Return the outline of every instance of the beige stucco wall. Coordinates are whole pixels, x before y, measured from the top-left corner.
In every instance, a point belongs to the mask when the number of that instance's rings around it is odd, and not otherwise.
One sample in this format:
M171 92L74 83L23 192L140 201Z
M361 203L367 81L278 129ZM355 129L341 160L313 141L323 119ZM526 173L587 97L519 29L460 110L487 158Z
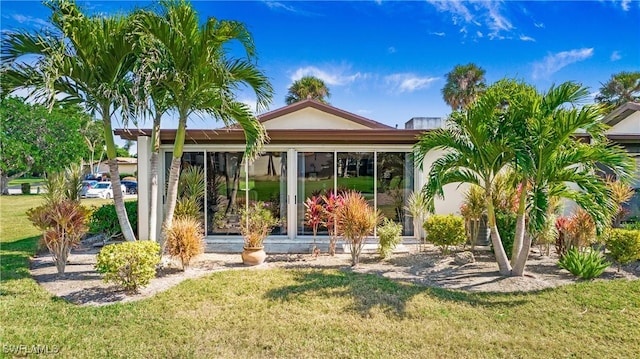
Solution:
M636 112L624 119L614 126L608 130L608 134L640 134L640 112Z
M284 115L283 116L266 121L263 124L267 130L280 129L362 129L366 129L367 127L340 117L311 108L305 108L298 111Z
M469 187L469 184L451 184L444 186L444 198L436 198L434 204L436 214L453 214L460 215L460 206L464 199L465 194ZM417 184L418 182L420 189L427 181L427 176L433 162L443 155L443 151L440 150L436 151L432 151L426 155L424 162L423 171L418 172Z

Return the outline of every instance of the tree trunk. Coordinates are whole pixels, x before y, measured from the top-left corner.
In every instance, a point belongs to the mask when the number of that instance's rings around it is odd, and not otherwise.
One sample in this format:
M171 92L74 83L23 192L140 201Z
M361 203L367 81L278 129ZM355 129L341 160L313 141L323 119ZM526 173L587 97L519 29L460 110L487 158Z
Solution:
M110 110L110 104L101 107L102 114L105 142L107 149L107 156L109 160L109 170L111 178L113 196L114 200L114 205L116 212L123 236L128 241L135 241L136 239L135 235L133 232L124 204L124 198L121 189L120 184L119 172L116 157L116 148L112 130L109 108Z
M167 188L167 192L165 208L165 216L163 226L165 230L171 227L174 213L177 201L178 187L184 143L185 139L187 114L181 111L180 116L179 123L174 142L173 156L171 164L169 178Z
M507 276L511 274L511 266L501 241L501 239L497 228L495 216L495 211L492 199L491 189L485 188L485 197L487 209L488 225L490 229L490 236L491 238L495 256L499 267L499 271L501 275Z
M158 201L158 153L152 151L150 158L150 169L151 173L150 178L150 192L149 215L149 239L154 241L158 241L157 234Z
M167 193L165 207L165 216L163 226L165 230L171 227L177 201L178 187L179 177L181 166L181 157L175 157L175 153L171 162L170 173L167 188Z
M158 201L158 161L160 145L160 140L159 135L161 114L156 114L154 121L152 133L152 151L150 159L150 192L149 215L149 240L158 241L157 234Z
M512 250L512 256L511 265L514 266L516 261L522 250L524 242L525 230L525 220L526 198L527 194L526 189L526 180L522 180L520 184L520 195L517 214L516 220L516 224L514 242Z
M524 236L523 245L513 265L512 274L514 276L524 276L524 271L528 257L531 246L532 240L531 236Z
M12 175L14 176L9 176L4 172L0 170L0 184L1 194L3 195L7 195L9 194L8 187L9 182L25 174L27 172L22 172Z

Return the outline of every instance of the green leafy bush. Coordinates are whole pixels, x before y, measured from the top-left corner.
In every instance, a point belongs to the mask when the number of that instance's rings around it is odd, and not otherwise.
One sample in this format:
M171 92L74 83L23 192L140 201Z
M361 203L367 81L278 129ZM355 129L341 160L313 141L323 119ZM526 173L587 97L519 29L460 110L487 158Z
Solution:
M593 250L580 251L576 248L572 246L560 260L558 264L560 267L567 270L574 275L587 280L600 276L610 264L605 259L600 252Z
M459 245L464 244L466 240L466 236L463 218L451 214L449 215L434 215L428 218L423 226L426 232L426 240L441 247L443 254L448 254L450 245Z
M107 245L98 253L97 258L96 270L101 273L105 274L104 279L105 282L112 282L122 286L127 292L137 292L138 289L149 284L151 279L155 277L156 267L160 261L160 247L157 242L145 240L143 241L138 241Z
M21 193L24 194L31 194L31 187L30 183L22 183L21 186Z
M611 229L606 235L606 246L609 251L611 256L618 264L618 270L620 269L620 265L623 265L640 258L640 230L616 229Z
M174 220L170 228L166 230L166 239L165 248L171 257L180 259L183 269L187 268L192 258L204 252L203 231L201 222L195 218L189 217L180 217Z
M510 259L512 255L513 246L515 237L516 221L516 214L508 212L505 213L501 212L496 212L496 223L502 244L508 258Z
M625 229L630 230L640 230L640 221L634 221L632 222L625 223L621 226Z
M174 219L182 218L187 217L197 220L201 218L201 210L199 202L195 198L189 197L182 197L177 199L176 206L174 212Z
M379 246L378 251L380 255L383 259L388 257L392 252L396 246L400 243L402 239L401 235L402 231L402 225L393 221L389 219L385 219L382 226L378 227L377 232L379 239Z
M91 216L89 224L89 233L102 233L109 237L121 232L120 224L119 224L114 204L106 204L95 210ZM134 233L137 233L138 216L137 207L137 201L127 201L125 204L126 211Z

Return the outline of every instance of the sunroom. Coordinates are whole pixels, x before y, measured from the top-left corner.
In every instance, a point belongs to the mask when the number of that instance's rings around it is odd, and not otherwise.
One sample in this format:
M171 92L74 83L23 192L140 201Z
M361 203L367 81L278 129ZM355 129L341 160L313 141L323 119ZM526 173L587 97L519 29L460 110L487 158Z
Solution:
M268 252L306 252L313 241L311 228L305 225L305 200L310 197L348 189L361 192L371 205L381 211L385 217L402 224L404 237L413 238L414 232L412 219L405 208L409 195L422 186L420 172L412 158L412 147L422 130L397 129L313 100L305 100L259 116L271 139L262 152L254 161L247 161L244 155L244 136L241 130L233 127L215 130L187 130L181 171L197 166L204 175L206 189L201 216L205 227L207 250L219 252L239 252L242 248L238 210L255 201L263 201L282 224L274 229L264 243ZM139 224L148 223L149 216L154 215L162 222L162 208L155 214L149 213L149 184L150 130L117 130L116 135L138 141ZM176 130L161 130L160 174L168 173ZM320 248L325 251L328 244L328 233L319 231L317 239ZM447 208L446 203L440 203L438 212L453 212L458 208ZM139 238L148 238L148 228L139 225ZM165 188L165 176L161 175L159 188ZM157 202L164 205L165 199L161 192Z

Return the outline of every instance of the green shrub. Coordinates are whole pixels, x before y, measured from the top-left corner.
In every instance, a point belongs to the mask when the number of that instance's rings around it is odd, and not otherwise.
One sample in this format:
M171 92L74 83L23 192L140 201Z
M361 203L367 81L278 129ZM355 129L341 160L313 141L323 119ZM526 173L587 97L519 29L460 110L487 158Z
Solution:
M120 224L119 224L114 204L106 204L95 210L91 216L89 224L89 233L102 233L109 237L121 232ZM126 211L134 233L137 233L138 216L137 207L138 201L127 201L125 204Z
M112 282L122 286L127 292L137 292L138 289L149 284L151 279L155 277L156 267L160 261L160 247L157 242L145 240L144 241L124 242L125 243L107 245L98 253L97 258L96 270L101 273L105 274L104 279L105 282Z
M183 269L187 268L192 258L204 252L203 231L201 222L195 218L189 217L180 217L174 220L170 228L166 230L166 239L165 248L171 257L180 259Z
M182 218L187 217L197 220L201 218L201 210L200 205L197 200L191 197L182 197L177 199L175 208L174 213L174 219Z
M377 233L379 237L379 246L378 251L380 255L383 259L388 257L392 252L397 245L401 242L402 238L401 236L402 232L402 225L393 221L389 219L385 219L382 225L377 229Z
M606 269L610 265L601 254L600 252L590 249L582 252L572 246L560 260L558 264L560 267L567 270L574 275L587 280L600 276Z
M448 254L448 247L451 245L459 245L464 244L466 240L466 236L463 218L451 214L449 215L434 215L428 218L423 226L426 232L426 240L441 247L443 254Z
M498 229L503 247L505 251L508 258L510 259L512 255L513 246L515 237L516 221L516 214L507 212L508 213L498 212L496 214L496 225Z
M31 187L30 183L22 183L21 186L21 193L24 194L31 194Z
M135 178L136 177L135 174L125 173L119 173L120 180L122 180L127 177L131 177Z
M611 229L606 236L606 246L609 251L611 256L618 264L618 270L620 269L620 265L623 265L640 258L640 230L616 229Z
M634 221L632 222L625 223L621 226L625 229L630 230L640 230L640 221Z

